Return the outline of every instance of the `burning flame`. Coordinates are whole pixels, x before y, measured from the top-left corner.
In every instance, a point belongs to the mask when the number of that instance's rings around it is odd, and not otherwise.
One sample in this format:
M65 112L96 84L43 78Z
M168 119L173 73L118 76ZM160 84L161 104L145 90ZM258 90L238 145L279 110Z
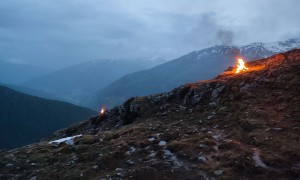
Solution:
M240 73L238 72L243 71L249 70L245 65L245 63L243 59L241 58L236 59L238 60L238 65L237 66L236 73Z
M100 110L100 115L103 115L105 112L105 108L103 106Z

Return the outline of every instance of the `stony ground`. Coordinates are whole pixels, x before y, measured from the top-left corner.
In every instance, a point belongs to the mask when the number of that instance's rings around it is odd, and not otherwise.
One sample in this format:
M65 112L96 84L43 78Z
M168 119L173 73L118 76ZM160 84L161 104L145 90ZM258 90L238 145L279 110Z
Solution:
M42 142L17 149L0 151L0 179L145 179L288 179L300 179L300 92L300 49L245 64L251 69L238 75L229 70L212 80L188 84L175 89L171 92L149 96L129 99L121 106L114 108L104 114L58 132L52 137ZM79 134L83 135L75 138L70 143L50 144L48 141Z

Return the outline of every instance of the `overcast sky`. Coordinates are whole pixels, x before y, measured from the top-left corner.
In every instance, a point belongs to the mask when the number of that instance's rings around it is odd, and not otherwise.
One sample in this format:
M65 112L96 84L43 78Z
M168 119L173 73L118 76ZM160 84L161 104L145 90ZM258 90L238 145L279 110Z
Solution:
M103 58L132 58L157 56L172 59L194 50L198 50L216 44L247 44L255 41L270 42L300 37L300 0L176 0L0 0L0 61L7 61L48 66L56 68L91 60Z

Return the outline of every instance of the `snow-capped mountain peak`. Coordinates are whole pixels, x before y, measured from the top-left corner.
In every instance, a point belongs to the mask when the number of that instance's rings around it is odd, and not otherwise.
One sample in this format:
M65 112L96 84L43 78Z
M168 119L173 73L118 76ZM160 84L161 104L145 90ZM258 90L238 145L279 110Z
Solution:
M246 45L236 46L218 45L203 49L202 50L193 52L193 53L197 53L197 59L201 59L203 57L209 56L228 55L233 53L236 54L241 54L241 55L246 57L250 60L252 59L268 57L269 56L278 53L285 52L292 49L299 48L300 48L300 40L299 38L297 39L291 39L284 41L275 42L267 43L257 42Z
M274 52L282 52L290 50L295 48L299 48L300 46L300 39L289 39L291 40L276 42L270 43L266 43L265 42L264 47L267 49Z

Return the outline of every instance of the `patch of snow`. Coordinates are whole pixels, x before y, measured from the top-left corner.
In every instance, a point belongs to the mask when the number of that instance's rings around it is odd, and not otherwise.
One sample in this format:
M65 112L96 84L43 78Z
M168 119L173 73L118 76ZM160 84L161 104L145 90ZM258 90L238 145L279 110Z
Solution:
M73 136L60 139L48 142L50 143L48 144L59 144L64 142L65 143L68 145L74 145L74 143L73 139L77 137L81 137L83 135L81 134L79 135L77 135Z

